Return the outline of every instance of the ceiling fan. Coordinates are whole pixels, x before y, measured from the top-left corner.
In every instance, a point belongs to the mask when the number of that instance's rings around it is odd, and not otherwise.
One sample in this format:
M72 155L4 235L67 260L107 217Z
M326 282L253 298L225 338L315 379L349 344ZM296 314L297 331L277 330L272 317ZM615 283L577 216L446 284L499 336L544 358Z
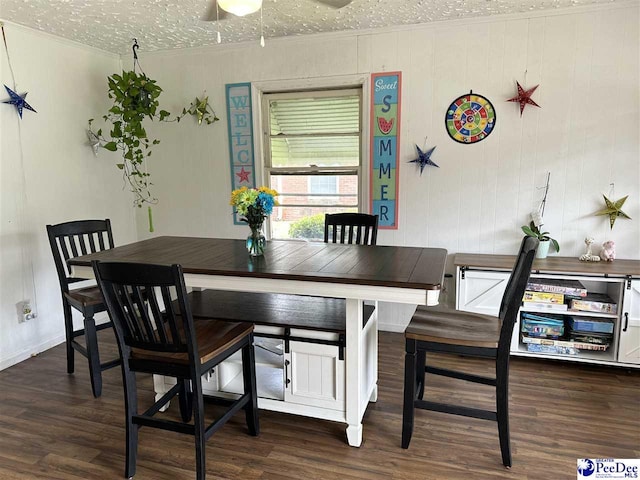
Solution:
M209 7L201 18L202 21L210 21L223 20L229 18L229 15L242 16L258 11L262 5L262 0L213 0L209 2ZM353 0L306 0L328 6L335 9L339 9L349 4Z

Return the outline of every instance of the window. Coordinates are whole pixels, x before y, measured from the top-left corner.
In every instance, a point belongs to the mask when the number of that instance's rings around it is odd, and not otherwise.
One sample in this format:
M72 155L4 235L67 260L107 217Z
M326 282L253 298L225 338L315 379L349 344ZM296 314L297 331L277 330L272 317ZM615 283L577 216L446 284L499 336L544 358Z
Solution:
M265 140L265 176L270 186L278 191L280 206L275 208L269 222L272 238L303 238L322 241L324 228L324 213L353 212L359 211L361 206L361 89L346 89L342 90L312 91L264 94L262 102Z
M338 178L335 176L309 176L309 193L314 194L336 194L338 191Z

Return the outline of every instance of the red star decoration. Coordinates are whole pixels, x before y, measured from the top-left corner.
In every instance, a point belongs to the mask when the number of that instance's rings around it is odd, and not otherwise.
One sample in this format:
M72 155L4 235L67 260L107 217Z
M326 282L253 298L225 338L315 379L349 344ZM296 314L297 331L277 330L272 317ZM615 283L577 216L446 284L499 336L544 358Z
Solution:
M537 103L530 98L535 91L539 85L537 85L528 90L524 90L521 85L517 82L518 95L514 97L507 100L507 101L512 102L519 102L520 106L520 111L521 117L525 107L527 104L535 106L541 108Z
M239 172L235 174L239 176L239 183L241 183L244 181L248 182L250 181L249 177L251 173L250 171L246 171L243 166L240 172Z

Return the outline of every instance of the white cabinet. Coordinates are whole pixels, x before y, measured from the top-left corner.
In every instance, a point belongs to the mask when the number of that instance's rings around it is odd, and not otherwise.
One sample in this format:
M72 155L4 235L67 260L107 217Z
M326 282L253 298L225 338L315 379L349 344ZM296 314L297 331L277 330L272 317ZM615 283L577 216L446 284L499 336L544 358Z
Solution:
M640 280L630 280L624 290L624 299L622 313L618 352L618 361L623 363L640 364Z
M287 336L291 338L303 338L309 341L299 341L277 338L261 337L261 333L279 337L284 335L279 327L256 326L254 341L258 403L260 408L344 422L346 408L345 399L345 376L344 345L338 345L344 342L339 333L304 330L292 328ZM210 378L203 377L203 389L206 394L233 397L243 393L243 378L240 351L216 367Z
M339 350L336 346L291 341L290 346L290 353L285 355L285 381L284 398L286 402L344 411L345 407L344 392L345 388L344 373L345 375L344 360L339 359Z
M254 343L258 405L262 409L294 414L346 423L347 406L346 391L346 331L335 329L336 319L328 324L335 326L333 332L295 326L256 325L254 331ZM363 411L369 401L375 402L377 398L377 310L372 306L365 305L363 311L363 325L359 348L361 360L360 394ZM237 352L202 377L203 393L210 395L229 398L236 398L243 393L243 381L241 353ZM154 375L154 388L157 400L175 384L174 378ZM339 309L328 309L338 315ZM289 310L283 309L284 316Z
M497 316L502 298L509 278L509 272L491 271L463 270L458 272L458 294L456 298L456 308L460 310L494 316Z
M517 317L511 344L511 355L532 356L637 368L640 364L640 279L640 262L633 260L617 260L613 263L588 264L574 259L558 257L534 261L531 276L533 280L542 278L579 280L590 293L606 294L618 306L617 313L603 313L579 311L551 311L543 306L524 303ZM457 275L456 308L460 310L497 316L502 298L515 257L487 255L456 254L455 261ZM557 316L567 324L570 316L575 320L603 319L613 323L613 340L607 345L588 345L570 340L553 340L533 339L521 333L521 320L523 311Z

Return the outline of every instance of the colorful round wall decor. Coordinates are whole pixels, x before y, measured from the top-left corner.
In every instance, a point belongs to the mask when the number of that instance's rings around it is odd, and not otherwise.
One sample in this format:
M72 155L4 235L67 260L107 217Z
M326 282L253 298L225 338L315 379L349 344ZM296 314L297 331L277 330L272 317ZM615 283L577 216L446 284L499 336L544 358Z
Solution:
M494 130L496 119L496 115L495 110L492 104L486 97L471 92L461 96L454 100L447 110L445 118L445 122L448 133L452 139L460 143L469 144L478 142L486 138Z

